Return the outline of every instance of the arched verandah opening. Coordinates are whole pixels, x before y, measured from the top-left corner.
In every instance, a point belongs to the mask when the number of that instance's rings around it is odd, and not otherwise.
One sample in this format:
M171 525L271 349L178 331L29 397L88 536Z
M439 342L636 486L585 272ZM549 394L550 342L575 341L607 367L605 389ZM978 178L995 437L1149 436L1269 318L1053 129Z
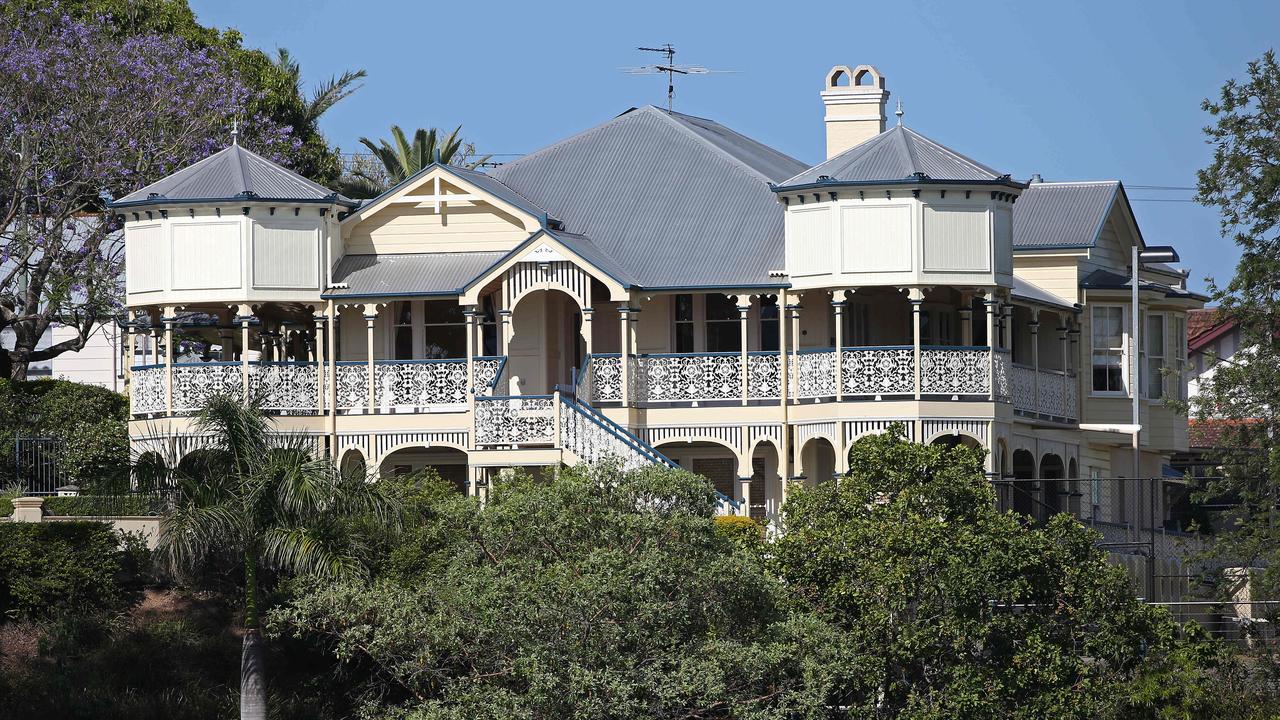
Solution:
M466 452L455 448L411 446L397 449L384 456L379 464L379 475L383 477L399 476L429 472L434 473L461 493L466 494L470 486Z
M586 341L582 334L583 322L582 313L577 300L564 291L553 289L530 291L518 299L512 313L512 334L508 348L509 363L507 374L511 394L539 395L552 393L557 386L570 386L576 379L576 373L581 366L586 354Z

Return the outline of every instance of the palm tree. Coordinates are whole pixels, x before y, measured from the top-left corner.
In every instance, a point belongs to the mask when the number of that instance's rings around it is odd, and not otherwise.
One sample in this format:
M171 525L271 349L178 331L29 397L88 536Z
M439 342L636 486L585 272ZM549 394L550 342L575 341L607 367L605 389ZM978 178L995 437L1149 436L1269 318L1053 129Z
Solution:
M367 148L382 167L378 168L355 168L344 181L341 190L348 197L363 198L373 197L434 163L448 164L473 169L488 161L488 155L476 159L474 145L459 138L460 125L446 135L436 128L416 130L411 144L399 125L391 125L392 143L383 138L375 142L364 136L358 139Z
M342 518L355 513L369 513L388 519L391 502L376 485L361 477L343 477L330 460L314 456L314 440L277 433L254 401L246 403L227 397L213 397L194 420L194 431L207 441L179 463L163 462L157 453L143 453L137 462L137 477L178 488L177 499L161 521L156 555L161 562L177 572L192 571L211 558L225 558L243 567L244 631L241 666L241 720L266 720L266 694L260 601L263 570L335 577L359 571L358 562L347 548L335 547L331 539Z
M346 70L341 75L333 77L317 86L308 99L302 83L299 63L293 60L288 50L284 48L278 48L274 64L289 82L296 86L298 98L303 98L302 121L310 125L317 123L321 116L339 102L352 94L361 87L355 83L368 76L365 70Z

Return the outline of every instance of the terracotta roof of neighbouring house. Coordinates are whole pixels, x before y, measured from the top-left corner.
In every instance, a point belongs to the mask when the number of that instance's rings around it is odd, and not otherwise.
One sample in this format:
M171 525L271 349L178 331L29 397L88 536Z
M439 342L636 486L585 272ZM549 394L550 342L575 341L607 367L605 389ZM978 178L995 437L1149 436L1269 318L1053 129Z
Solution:
M1256 420L1198 419L1190 419L1188 425L1188 444L1190 448L1202 449L1223 447L1224 438L1232 428L1257 423Z
M1193 352L1198 350L1230 330L1235 326L1235 322L1227 318L1221 313L1219 308L1190 309L1187 314L1187 333L1189 350Z

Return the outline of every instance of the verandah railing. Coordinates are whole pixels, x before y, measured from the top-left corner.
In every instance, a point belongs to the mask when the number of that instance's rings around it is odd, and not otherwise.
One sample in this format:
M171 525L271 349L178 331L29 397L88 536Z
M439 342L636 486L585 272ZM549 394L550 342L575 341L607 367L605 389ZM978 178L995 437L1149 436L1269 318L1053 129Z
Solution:
M1012 399L1015 410L1021 414L1050 419L1073 421L1079 418L1079 390L1077 376L1073 373L1059 370L1041 369L1014 363L1010 369Z
M628 395L633 403L765 401L781 398L781 358L778 352L747 352L745 374L742 353L643 354L630 357ZM913 397L916 392L915 349L910 345L843 348L837 361L835 349L804 349L788 357L788 396L796 400L851 398ZM1007 376L1000 366L1003 360L999 353L994 354L987 347L925 346L920 349L920 392L922 396L990 396L993 374L997 381L997 398L1006 399L1009 393L1000 391ZM622 401L622 359L618 354L589 355L580 374L578 396L595 404Z
M132 367L130 394L133 415L153 415L171 411L182 414L194 413L215 395L239 396L244 392L246 366L238 362L206 362L173 364L171 398L164 364ZM431 409L457 409L467 404L466 359L441 359L405 361L374 361L373 407L380 412L416 412ZM320 394L317 363L297 361L247 363L249 392L257 395L264 409L279 414L312 414L328 410L328 393ZM364 361L337 362L331 379L326 366L326 385L334 383L334 407L343 412L369 410L369 364ZM491 395L502 376L506 361L505 357L481 357L473 360L477 396Z

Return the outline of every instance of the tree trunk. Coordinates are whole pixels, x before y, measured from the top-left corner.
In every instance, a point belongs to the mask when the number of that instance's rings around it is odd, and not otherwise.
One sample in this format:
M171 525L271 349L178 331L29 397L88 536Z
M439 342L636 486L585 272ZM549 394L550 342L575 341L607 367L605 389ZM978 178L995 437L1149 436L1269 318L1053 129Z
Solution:
M0 347L0 379L12 379L12 373L13 365L8 351Z
M7 365L7 370L4 376L13 381L25 381L27 378L29 364L24 353L3 351L1 354L5 355L0 364Z
M264 646L260 631L256 628L247 628L243 639L240 678L240 720L267 720L267 701L264 654Z
M267 700L265 670L264 646L260 630L258 608L257 566L256 559L249 552L245 556L246 606L245 623L246 629L242 646L241 674L240 683L241 692L240 711L241 720L267 720Z

